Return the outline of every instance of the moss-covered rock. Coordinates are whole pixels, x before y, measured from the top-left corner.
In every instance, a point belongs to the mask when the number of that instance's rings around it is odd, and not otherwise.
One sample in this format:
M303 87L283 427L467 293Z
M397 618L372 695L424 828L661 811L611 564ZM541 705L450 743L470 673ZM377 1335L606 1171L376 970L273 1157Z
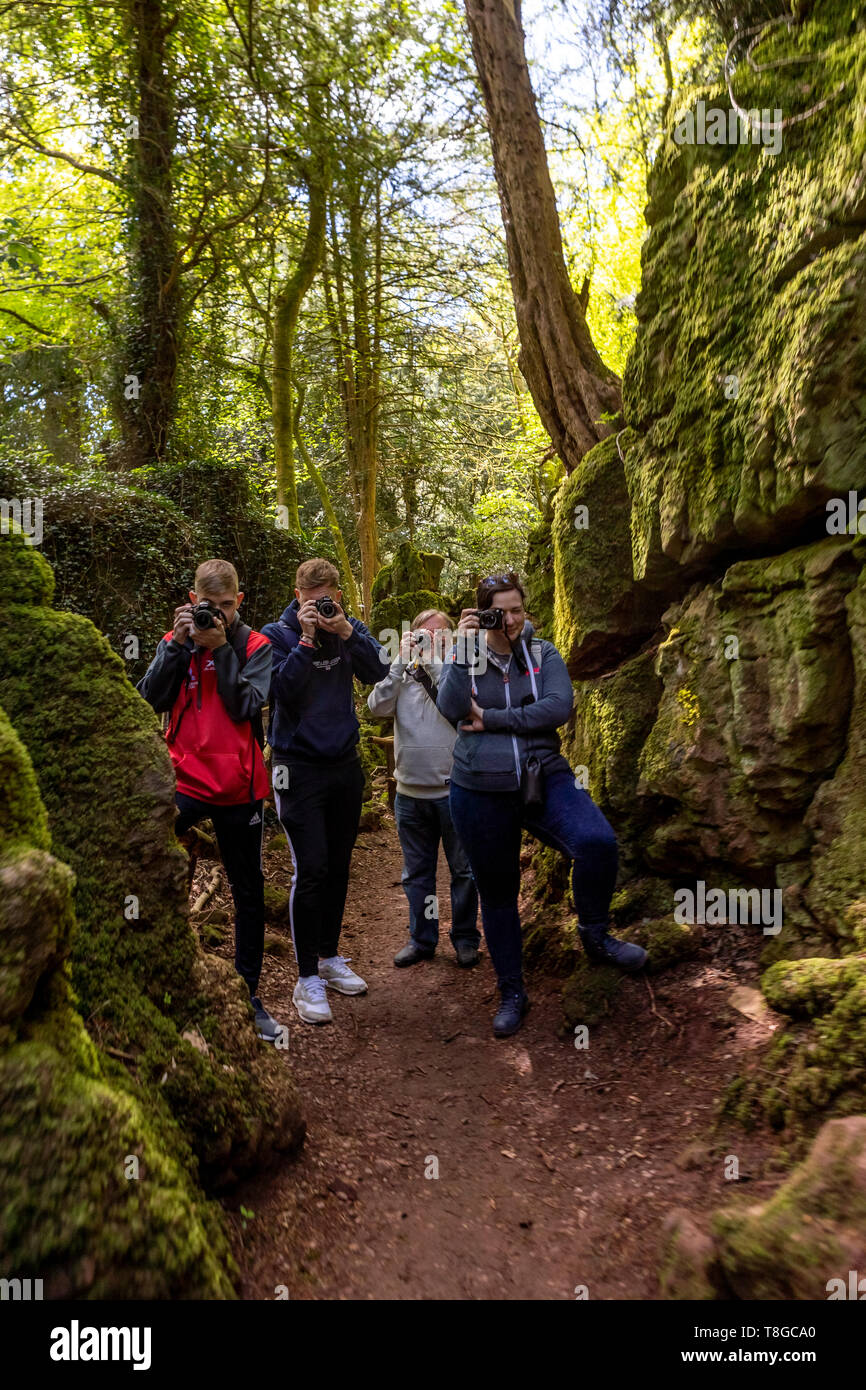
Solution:
M836 958L820 957L777 961L762 975L761 986L770 1007L794 1020L784 1032L777 1035L755 1065L729 1087L722 1103L723 1111L748 1128L764 1121L777 1130L786 1129L796 1136L811 1134L824 1115L850 1115L866 1110L866 955L851 954Z
M672 1213L666 1223L661 1279L664 1297L680 1299L734 1298L808 1301L852 1297L849 1272L863 1270L866 1257L866 1116L826 1122L807 1156L767 1202L755 1205L745 1201L719 1209L704 1223L682 1209Z
M585 678L607 668L632 650L655 629L663 603L659 597L635 583L626 557L630 550L630 501L616 439L612 437L596 446L558 490L552 529L554 564L554 607L555 641L573 676Z
M75 873L74 905L79 926L70 957L71 981L93 1039L125 1061L105 1061L106 1074L136 1099L173 1153L186 1162L197 1162L203 1180L218 1184L297 1146L304 1135L298 1100L285 1058L263 1049L254 1036L251 1011L235 977L212 998L195 984L207 969L188 919L185 855L174 838L174 775L155 714L128 684L122 662L86 618L40 606L9 603L0 608L0 702L29 752L49 822L52 853ZM13 536L0 541L0 574L43 562ZM199 1051L181 1036L196 1028L208 1039L208 1052Z
M844 939L850 936L847 913L853 902L866 897L866 696L866 571L865 567L846 599L853 669L853 687L844 756L833 777L819 785L804 821L812 836L811 877L805 892L806 903L812 915L831 936Z
M826 1122L808 1156L767 1203L717 1212L712 1221L712 1233L721 1271L734 1296L743 1299L807 1300L828 1298L830 1281L841 1278L847 1286L848 1270L863 1270L866 1259L866 1116Z
M72 904L74 878L69 868L47 852L48 823L29 756L0 707L0 764L2 768L0 867L0 1263L9 1277L42 1279L47 1298L231 1298L235 1270L219 1209L197 1189L186 1143L172 1146L169 1124L147 1112L87 1034L74 1002L64 962L77 933Z
M563 1020L566 1028L572 1029L579 1024L590 1026L600 1022L610 1010L622 983L622 974L615 966L591 965L583 952L575 954L574 969L563 986L561 993Z

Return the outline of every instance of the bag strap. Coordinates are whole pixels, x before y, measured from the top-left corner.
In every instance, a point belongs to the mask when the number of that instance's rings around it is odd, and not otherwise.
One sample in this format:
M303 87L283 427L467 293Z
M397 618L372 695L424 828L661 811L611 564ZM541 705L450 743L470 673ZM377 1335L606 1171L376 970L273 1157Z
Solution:
M429 674L420 664L414 670L412 674L414 679L420 684L431 701L436 705L438 691L438 687Z
M227 638L237 658L241 671L245 666L248 659L248 646L252 630L250 626L239 621L237 626L232 634L227 633ZM250 720L253 736L263 752L264 746L264 730L261 712L257 711Z

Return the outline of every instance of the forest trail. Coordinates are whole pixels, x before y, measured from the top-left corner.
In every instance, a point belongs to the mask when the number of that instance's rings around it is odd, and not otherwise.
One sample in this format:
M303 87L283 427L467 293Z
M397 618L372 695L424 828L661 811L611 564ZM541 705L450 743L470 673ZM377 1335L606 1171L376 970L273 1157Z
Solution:
M591 1031L587 1052L562 1035L558 980L528 974L532 1008L518 1036L498 1041L490 1033L496 986L487 952L473 971L459 969L446 934L434 961L398 971L391 960L405 938L407 913L400 881L401 855L392 818L379 829L358 836L341 948L370 985L365 998L330 995L335 1023L315 1028L300 1022L290 1002L295 973L289 931L269 932L281 954L266 953L261 993L267 1007L290 1027L288 1057L302 1096L309 1131L300 1158L244 1184L228 1197L242 1274L241 1298L271 1300L284 1284L291 1299L574 1299L581 1284L592 1299L657 1299L659 1245L664 1217L681 1204L698 1213L731 1198L724 1175L725 1145L709 1136L714 1101L749 1050L767 1039L767 1026L735 1011L726 1003L734 987L753 983L759 942L735 935L704 948L704 954L652 980L656 1013L645 979L628 980L611 1013ZM736 1139L741 1178L757 1201L777 1185L780 1176L760 1176L766 1139ZM267 881L286 888L290 865L276 833L265 851ZM447 874L439 876L440 903L448 903ZM438 1159L438 1180L425 1174ZM229 931L221 953L231 956Z

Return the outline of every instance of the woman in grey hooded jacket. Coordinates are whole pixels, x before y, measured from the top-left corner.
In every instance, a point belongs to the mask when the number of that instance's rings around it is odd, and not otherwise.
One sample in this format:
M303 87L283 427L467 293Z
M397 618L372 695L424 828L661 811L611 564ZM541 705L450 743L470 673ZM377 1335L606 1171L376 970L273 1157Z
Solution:
M569 719L574 701L566 664L552 643L535 638L524 608L525 595L518 576L510 572L483 579L477 590L478 610L463 610L453 661L444 668L436 702L445 717L459 725L451 776L450 803L452 819L466 851L479 892L485 936L498 979L502 1002L492 1025L496 1037L516 1033L529 1006L522 975L522 943L518 907L521 831L525 829L572 860L572 891L581 939L590 958L634 972L644 965L647 953L640 947L611 937L608 928L609 905L618 872L615 834L560 752L558 728ZM479 636L480 614L491 614Z

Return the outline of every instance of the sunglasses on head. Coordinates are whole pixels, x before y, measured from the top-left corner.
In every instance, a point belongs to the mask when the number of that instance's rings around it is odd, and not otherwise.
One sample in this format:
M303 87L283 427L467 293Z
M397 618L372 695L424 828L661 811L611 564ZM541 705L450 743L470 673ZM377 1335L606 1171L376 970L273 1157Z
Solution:
M480 581L481 585L485 587L492 587L502 583L506 583L515 587L519 587L519 576L513 571L503 573L489 576Z

